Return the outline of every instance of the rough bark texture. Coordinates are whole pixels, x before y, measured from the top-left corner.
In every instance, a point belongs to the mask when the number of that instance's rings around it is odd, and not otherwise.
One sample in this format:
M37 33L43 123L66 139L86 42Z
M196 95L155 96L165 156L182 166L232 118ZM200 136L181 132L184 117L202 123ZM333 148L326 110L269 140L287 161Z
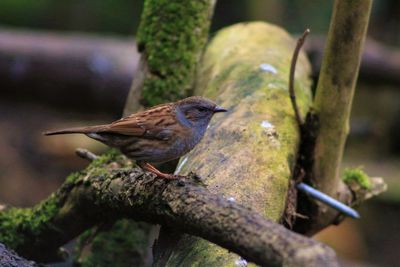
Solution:
M216 0L192 0L188 1L178 0L146 0L144 6L141 21L137 35L138 47L142 55L139 79L135 80L130 91L130 94L124 113L128 114L138 109L139 102L136 96L141 95L142 104L149 106L177 100L188 96L191 92L197 64L202 53L205 44L207 40L211 18Z
M193 178L177 181L169 181L157 178L152 174L144 174L140 168L134 168L124 157L112 152L93 162L86 170L70 176L60 190L32 209L5 209L0 214L0 239L26 257L43 261L51 259L56 255L58 247L70 240L91 226L124 217L168 226L190 234L200 236L241 255L248 260L263 266L337 266L334 252L326 246L315 241L294 233L250 210L221 196L211 193Z
M260 22L238 24L224 29L218 32L209 45L199 68L195 94L215 99L222 106L230 110L227 114L214 118L203 140L195 149L182 159L178 167L178 172L184 174L191 170L203 177L211 192L219 194L230 200L242 204L272 220L278 222L283 214L292 169L294 165L299 141L298 127L296 123L287 88L291 56L295 43L286 32L275 26ZM238 256L201 239L185 236L177 245L168 262L168 266L230 266L241 260ZM306 114L311 101L309 74L310 66L304 55L300 54L296 78L296 89L299 105L303 114Z
M27 260L23 258L18 255L13 251L8 249L2 244L0 242L0 266L5 267L39 267L41 266L32 261Z
M317 123L311 182L320 190L340 200L349 200L350 191L343 183L339 172L344 147L349 129L349 119L358 71L369 18L372 0L335 0L334 10L329 32L315 98L314 105L314 117ZM328 209L323 204L315 203L312 212L306 212L310 215L313 213L309 226L301 231L309 234L317 232L333 222L338 213Z

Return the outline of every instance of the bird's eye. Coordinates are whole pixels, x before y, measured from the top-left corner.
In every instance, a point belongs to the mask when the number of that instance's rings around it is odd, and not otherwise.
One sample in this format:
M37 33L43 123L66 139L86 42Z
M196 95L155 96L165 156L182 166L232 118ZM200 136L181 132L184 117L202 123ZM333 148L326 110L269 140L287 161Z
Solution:
M203 112L207 111L207 109L203 107L199 107L198 110L198 111Z

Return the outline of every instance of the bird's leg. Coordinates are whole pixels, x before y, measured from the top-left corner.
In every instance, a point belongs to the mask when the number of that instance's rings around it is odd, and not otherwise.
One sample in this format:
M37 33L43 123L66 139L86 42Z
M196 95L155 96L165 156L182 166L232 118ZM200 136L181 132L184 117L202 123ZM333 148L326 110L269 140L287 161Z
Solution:
M143 169L155 174L159 177L170 180L178 179L178 176L171 174L164 173L160 171L152 165L150 163L144 162L138 162L138 165Z

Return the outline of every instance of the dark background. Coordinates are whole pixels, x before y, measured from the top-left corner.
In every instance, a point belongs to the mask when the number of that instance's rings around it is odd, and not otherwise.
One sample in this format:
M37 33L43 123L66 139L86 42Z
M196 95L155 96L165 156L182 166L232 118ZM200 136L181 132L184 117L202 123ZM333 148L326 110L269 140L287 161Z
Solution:
M134 37L140 18L143 1L131 0L36 0L0 0L0 192L0 202L20 206L29 206L36 203L58 188L68 173L83 168L87 163L73 154L76 147L83 147L100 154L106 147L83 136L76 135L55 137L45 137L40 134L45 130L63 127L110 122L120 116L135 68L138 56L134 46ZM364 204L360 210L362 219L358 221L348 219L338 227L333 226L320 233L317 237L335 248L343 260L350 266L397 266L400 241L400 90L398 81L375 76L383 66L377 66L369 75L361 75L355 97L351 122L351 130L344 158L344 167L362 167L371 176L383 176L389 185L389 191ZM324 37L328 30L333 1L319 0L243 0L237 1L219 0L212 23L211 36L220 28L237 22L257 20L264 20L278 24L294 34L298 34L308 27L312 30L311 38ZM43 60L44 55L30 51L29 47L51 44L55 40L47 37L50 31L55 33L55 37L65 36L91 47L101 46L105 39L113 45L125 44L123 49L130 72L122 74L116 68L105 63L102 56L103 50L99 48L90 73L83 67L86 50L79 50L82 54L73 60L69 56L69 46L67 41L55 45L61 54L66 53L66 61L62 60L50 68L33 69L28 80L19 74L25 70L25 58L4 51L3 47L12 47L19 42L26 45L26 53L32 56L33 60ZM400 2L393 0L374 1L368 37L391 51L398 51L400 43ZM14 35L7 33L36 34L44 31L45 38L38 43L37 39L16 40ZM378 51L373 53L376 58L383 56Z

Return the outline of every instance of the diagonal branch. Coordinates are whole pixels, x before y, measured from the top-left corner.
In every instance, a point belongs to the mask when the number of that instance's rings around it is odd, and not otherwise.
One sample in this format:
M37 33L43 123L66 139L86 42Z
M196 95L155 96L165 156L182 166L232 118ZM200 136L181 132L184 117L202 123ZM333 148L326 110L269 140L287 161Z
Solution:
M0 213L0 239L26 257L42 261L48 260L56 254L58 248L90 227L105 221L116 220L122 217L166 225L190 234L204 238L241 255L248 260L264 266L337 266L334 252L326 246L315 241L294 233L250 210L218 195L213 194L190 178L183 180L170 182L156 178L151 174L144 173L138 168L132 168L131 163L117 153L111 152L97 159L86 169L78 174L71 175L58 191L36 207L29 209L6 209Z

